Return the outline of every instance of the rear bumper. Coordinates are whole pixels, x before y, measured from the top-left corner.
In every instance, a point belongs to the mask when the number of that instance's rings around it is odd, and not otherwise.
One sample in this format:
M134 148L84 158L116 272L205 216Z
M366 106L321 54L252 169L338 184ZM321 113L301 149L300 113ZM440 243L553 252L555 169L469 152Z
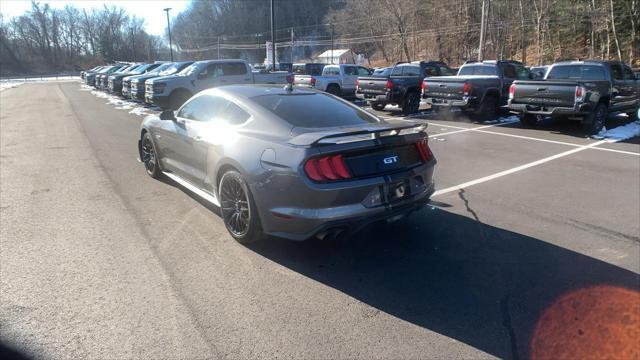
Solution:
M357 95L360 95L365 100L369 103L382 103L386 104L395 103L391 97L389 93L384 94L366 93L361 92L357 92Z
M266 211L260 211L264 231L271 235L297 241L302 241L316 236L334 232L353 233L372 223L385 220L389 221L398 219L403 217L427 204L435 189L432 179L435 161L408 171L388 176L378 182L363 187L345 188L333 191L323 191L325 199L337 199L359 193L353 199L359 197L357 201L336 206L325 206L309 208L304 207L274 206L266 205ZM382 197L386 197L393 185L406 180L408 195L398 200L390 201L385 200L374 206L365 206L368 193L378 193Z
M475 98L467 97L460 99L450 99L430 98L428 97L423 101L428 104L432 107L446 108L450 108L454 107L464 109L469 109L471 110L477 108L477 102Z
M508 107L510 112L518 114L527 114L549 116L573 115L580 116L588 114L593 109L589 103L582 103L576 104L572 107L553 107L541 105L537 105L518 103L514 104L509 101Z

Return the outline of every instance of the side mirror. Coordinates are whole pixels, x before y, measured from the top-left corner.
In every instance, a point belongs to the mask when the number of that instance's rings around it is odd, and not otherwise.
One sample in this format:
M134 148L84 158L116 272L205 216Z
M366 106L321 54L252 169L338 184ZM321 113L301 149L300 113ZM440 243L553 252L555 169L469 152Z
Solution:
M176 119L174 111L170 110L166 110L162 112L161 112L159 116L160 119L163 120L168 120L175 121Z

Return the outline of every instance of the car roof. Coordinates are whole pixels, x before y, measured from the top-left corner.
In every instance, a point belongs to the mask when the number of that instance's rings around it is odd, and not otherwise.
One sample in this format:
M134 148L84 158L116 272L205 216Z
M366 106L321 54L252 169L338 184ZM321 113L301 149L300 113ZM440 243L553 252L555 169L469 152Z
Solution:
M621 63L617 61L592 60L581 60L579 61L563 61L552 64L555 65L582 65L586 64L593 65L606 65L614 63Z
M286 88L287 86L283 84L275 85L277 84L245 84L241 85L228 85L204 90L203 93L209 93L214 94L217 92L222 92L240 98L248 99L256 96L265 95L272 95L274 94L279 95L288 94L289 92ZM297 87L293 86L293 94L317 94L322 92L313 89L302 87Z

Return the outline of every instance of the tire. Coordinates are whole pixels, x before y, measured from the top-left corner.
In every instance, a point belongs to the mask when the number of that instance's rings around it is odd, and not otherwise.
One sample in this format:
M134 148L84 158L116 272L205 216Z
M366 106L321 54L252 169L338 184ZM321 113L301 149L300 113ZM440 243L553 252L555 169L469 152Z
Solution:
M159 161L155 147L155 145L152 140L151 134L146 131L142 138L140 151L141 159L145 167L145 169L148 175L155 179L160 179L162 172L159 165Z
M607 105L603 103L599 103L596 108L596 109L586 116L582 124L583 130L587 135L593 135L598 133L602 130L605 125L607 118L608 110Z
M627 113L627 115L629 118L629 119L631 122L638 121L640 120L640 105L636 110L629 113Z
M172 110L177 110L183 104L192 96L188 91L184 90L178 90L173 92L170 96L169 103L171 111Z
M402 107L402 111L404 115L409 115L418 112L420 104L420 96L415 92L410 92L405 95L405 98Z
M340 87L337 85L333 84L328 86L326 91L331 94L335 96L340 96L341 90L340 92Z
M248 186L239 172L231 170L223 174L219 185L218 198L220 201L222 218L227 230L234 239L241 243L246 244L255 242L261 240L264 236L261 226L256 206Z
M375 110L380 111L384 110L385 106L386 108L386 103L374 102L372 104L371 102L371 107Z
M479 109L477 110L476 115L478 119L484 121L488 120L492 120L496 118L498 113L498 98L493 95L487 95L483 100L480 105Z
M538 120L537 116L533 114L520 114L519 117L520 124L524 127L529 127L534 126L537 124Z

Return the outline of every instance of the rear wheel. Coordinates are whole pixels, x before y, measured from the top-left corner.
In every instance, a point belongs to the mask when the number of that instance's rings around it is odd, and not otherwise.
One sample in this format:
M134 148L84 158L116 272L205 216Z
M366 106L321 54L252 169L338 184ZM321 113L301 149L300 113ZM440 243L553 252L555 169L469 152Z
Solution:
M627 115L631 121L639 121L640 119L640 106L638 106L635 111L633 111L629 113L627 113Z
M184 90L177 90L170 95L169 103L172 110L176 110L186 102L191 96L191 95L188 91Z
M219 196L223 220L226 228L233 238L242 243L251 243L261 239L263 235L256 207L250 191L243 177L237 172L232 170L227 172L223 175L219 185Z
M404 102L402 108L403 114L406 115L412 114L418 112L420 104L420 98L416 92L408 92L410 93L406 94Z
M371 103L371 107L375 110L380 111L384 110L384 109L386 105L385 103L376 102L372 102L374 103Z
M597 105L596 109L586 116L582 124L584 132L588 135L593 135L598 133L604 128L607 117L608 112L606 104L602 103Z
M331 94L336 96L340 96L340 87L334 84L328 86L326 91Z
M161 175L161 171L158 164L158 158L156 150L150 134L147 131L142 138L141 147L141 160L145 167L147 174L153 178L158 179Z
M498 100L496 96L492 95L487 95L483 100L476 114L480 120L491 120L495 119L498 113Z
M528 127L536 125L538 121L538 117L536 115L532 114L521 114L519 117L520 124L524 127Z

